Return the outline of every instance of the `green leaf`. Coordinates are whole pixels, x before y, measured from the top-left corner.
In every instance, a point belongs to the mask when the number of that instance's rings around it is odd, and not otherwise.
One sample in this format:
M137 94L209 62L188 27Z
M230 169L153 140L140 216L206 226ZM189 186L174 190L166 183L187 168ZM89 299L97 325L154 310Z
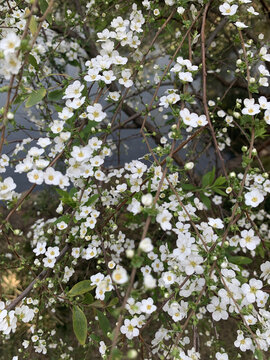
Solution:
M239 256L228 256L228 261L237 265L245 265L250 264L252 263L252 259L248 258L249 257Z
M19 104L23 102L28 96L28 94L22 93L18 95L14 101L13 104Z
M46 89L44 88L40 88L39 90L33 91L27 99L25 106L26 107L28 108L33 106L40 102L45 96L46 94Z
M104 335L107 336L107 334L110 330L111 331L110 323L106 316L100 311L98 310L96 310L100 326Z
M138 255L134 255L131 261L132 266L136 268L140 268L142 266L144 259L143 257Z
M204 175L202 179L202 187L205 188L206 186L210 186L213 182L215 177L215 167L213 167L213 169L209 172Z
M191 191L195 191L196 189L196 187L194 185L190 184L182 184L181 187L183 190Z
M39 2L40 8L43 14L44 14L48 6L48 4L46 0L39 0ZM50 13L46 16L48 17L46 18L51 25L52 23L52 16Z
M112 307L118 304L119 300L116 296L115 298L113 298L107 306L110 307Z
M256 359L259 360L264 360L263 353L260 349L256 349L255 351Z
M64 215L60 217L53 223L56 224L57 224L61 222L62 221L66 222L68 224L70 219L70 215Z
M37 71L39 67L38 66L36 59L33 55L29 54L28 60L29 58L29 62Z
M48 93L48 99L51 101L55 101L60 100L62 99L64 94L64 90L62 89L57 89L59 90L50 91L52 92Z
M89 280L83 280L74 285L71 290L70 290L68 294L71 296L74 296L81 295L92 290L95 286L91 285L91 281Z
M219 187L225 183L226 182L226 178L222 176L221 176L217 178L213 185L213 187Z
M89 305L93 303L94 302L94 298L92 294L90 293L86 293L84 297L83 303Z
M99 194L94 194L94 195L90 197L90 198L86 203L87 206L89 206L95 202L99 197Z
M214 191L220 195L225 196L227 196L227 194L219 188L213 188L213 192Z
M201 200L208 209L212 208L211 207L211 201L207 196L202 193L200 193L200 196Z
M37 27L37 22L35 18L35 16L31 16L29 27L30 31L31 31L32 35L36 33L37 29L38 25Z
M95 334L91 334L90 337L91 339L97 342L100 342L101 341L100 337Z
M83 311L78 306L74 306L73 309L73 329L76 336L78 340L81 345L84 345L87 337L87 320L85 315Z
M101 301L101 300L97 300L93 302L89 305L92 307L97 308L104 308L105 306L104 302Z
M73 200L72 197L71 193L68 193L68 192L61 189L56 189L57 192L60 196L61 201L65 204L70 205L68 206L75 207L76 205L76 201Z

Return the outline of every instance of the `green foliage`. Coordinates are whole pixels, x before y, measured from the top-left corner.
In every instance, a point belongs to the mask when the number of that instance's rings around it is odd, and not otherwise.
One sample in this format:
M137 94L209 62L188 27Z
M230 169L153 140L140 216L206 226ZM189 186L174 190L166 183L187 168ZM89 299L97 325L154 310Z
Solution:
M229 256L227 257L229 261L229 262L233 263L237 265L245 265L250 264L252 263L252 259L249 258L244 256Z
M101 311L97 310L96 311L98 318L100 326L104 335L107 336L107 333L111 331L111 328L110 323L108 319Z
M84 313L80 308L79 306L74 306L73 309L73 329L77 339L81 345L84 345L86 341L87 335L87 321L86 317Z
M64 94L64 90L62 89L59 89L52 91L48 93L48 99L52 101L54 101L61 100Z
M71 206L73 209L76 205L76 201L73 200L74 192L75 191L76 193L76 189L74 188L72 188L69 192L58 188L56 190L59 195L60 195L60 199L63 203L64 204Z
M83 280L74 285L71 290L70 290L68 294L73 297L79 295L81 295L92 290L95 286L92 286L90 280Z
M27 108L31 107L35 105L41 101L45 96L47 91L46 90L46 89L42 87L43 88L41 88L37 90L33 91L27 99L25 106Z

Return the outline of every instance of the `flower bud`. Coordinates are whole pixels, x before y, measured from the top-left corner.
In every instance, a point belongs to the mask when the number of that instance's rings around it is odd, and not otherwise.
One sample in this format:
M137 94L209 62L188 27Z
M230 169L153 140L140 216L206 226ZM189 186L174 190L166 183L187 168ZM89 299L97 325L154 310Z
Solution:
M142 239L139 245L139 249L145 252L149 252L153 250L153 247L152 242L150 238L146 237L147 238Z
M147 194L146 194L141 197L141 201L144 206L149 207L152 205L153 201L153 196L149 193Z
M193 169L194 165L194 163L193 162L190 162L186 163L184 167L186 169L184 170L189 170Z
M132 258L134 255L134 250L132 249L127 249L126 252L126 257L128 258Z
M12 112L8 112L7 115L7 119L11 120L14 119L14 114Z
M257 155L257 151L254 147L254 149L252 149L252 155L256 156Z
M239 119L241 116L242 115L238 112L233 112L233 116L237 119ZM240 106L241 106L241 105L240 104Z

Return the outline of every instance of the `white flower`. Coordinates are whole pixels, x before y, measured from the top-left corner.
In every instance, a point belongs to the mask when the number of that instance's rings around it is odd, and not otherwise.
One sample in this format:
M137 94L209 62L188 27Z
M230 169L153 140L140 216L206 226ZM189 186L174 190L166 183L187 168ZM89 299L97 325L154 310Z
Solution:
M104 355L106 352L106 348L107 350L106 343L105 345L104 341L100 341L99 346L99 351L101 355Z
M244 104L246 106L242 109L242 113L245 115L255 115L259 113L260 113L260 105L256 104L255 103L255 99L247 99L247 97L244 101Z
M224 225L221 219L217 218L216 219L212 218L209 218L208 224L212 227L215 228L220 229L224 228Z
M8 314L6 309L5 308L5 303L2 301L0 301L0 324L7 315Z
M148 299L143 299L141 303L140 310L145 313L148 314L150 314L156 310L158 308L154 305L153 300L153 299L149 297Z
M183 120L184 123L189 126L194 127L194 128L198 126L198 115L195 113L190 113L190 111L186 108L184 108L184 109L180 111L180 115Z
M60 251L59 253L59 249L56 245L56 247L48 247L48 248L45 254L47 257L52 259L56 258L59 255Z
M36 245L36 247L33 251L36 255L37 256L41 254L44 254L46 251L46 244L45 240L44 242L39 241Z
M261 264L260 268L262 272L261 277L263 278L264 282L265 280L270 278L270 261L266 261L265 263Z
M84 85L81 84L80 81L76 80L75 82L67 87L65 91L65 96L64 94L63 99L74 98L79 98L81 97L81 93L84 88Z
M16 185L11 177L7 177L3 182L0 182L0 198L4 195L8 194L10 192L16 188Z
M144 277L144 286L148 289L152 289L156 287L156 279L150 274L145 274Z
M215 354L217 360L229 360L228 355L226 353L222 353L218 352Z
M137 327L137 320L138 319L134 318L130 320L129 319L125 319L124 321L124 325L121 326L120 330L122 334L125 334L128 339L132 339L132 338L137 336L139 335L139 331Z
M242 22L238 21L235 23L235 25L237 28L242 29L249 27Z
M257 189L255 189L251 191L246 193L245 196L245 204L248 206L257 207L260 203L264 201L264 197L262 193Z
M57 228L60 230L65 230L63 229L67 228L68 224L67 226L66 222L62 221L58 223L57 224Z
M71 255L75 258L79 258L80 256L80 254L81 252L79 247L75 247L77 248L72 248L72 250Z
M241 289L246 298L249 304L250 303L254 303L256 300L256 298L261 299L259 298L263 297L263 292L264 291L260 290L263 286L263 284L261 280L257 280L253 278L251 280L250 278L249 284L246 283L242 285Z
M225 320L228 319L229 316L227 311L226 310L226 304L222 302L222 300L218 297L214 296L216 297L213 297L211 303L207 305L207 310L211 313L212 313L213 320L218 321L222 320L221 319Z
M184 261L185 271L187 275L192 275L194 272L198 274L202 274L203 272L203 267L199 265L203 262L203 258L201 256L193 254L192 254Z
M172 226L170 222L170 221L172 217L171 213L167 210L165 208L162 212L157 215L156 220L160 225L161 227L164 231L169 230L171 230Z
M234 343L235 347L239 347L241 351L245 352L247 350L251 349L252 345L252 340L249 338L244 338L244 337L242 333L238 335L237 339Z
M165 286L173 284L175 281L175 276L172 272L168 271L166 273L165 271L162 275L162 279L164 282Z
M84 160L89 160L90 157L92 153L90 146L78 147L80 146L74 146L72 150L71 155L76 161L81 162L86 161Z
M101 77L101 81L102 80L107 84L109 84L116 79L112 70L108 70L110 71L104 71Z
M51 144L51 140L49 138L45 137L46 138L39 138L39 141L38 139L37 144L43 148L44 148Z
M121 266L117 266L115 270L113 271L112 276L113 281L118 284L123 284L127 282L128 280L128 275L126 270Z
M181 72L181 70L178 74L179 79L183 81L184 82L192 82L193 80L192 74L189 72Z
M139 247L142 251L147 252L149 252L153 250L154 248L152 244L152 243L151 239L147 237L147 238L142 239L139 245Z
M55 264L56 260L56 258L45 258L41 261L43 261L45 267L53 268Z
M264 119L267 124L270 125L270 109L267 109L264 114Z
M148 207L152 205L153 201L153 197L151 193L147 193L149 194L142 195L141 200L141 201L143 205Z
M120 97L120 93L116 91L112 92L109 92L108 98L106 99L110 99L114 101L118 101Z
M4 55L7 55L9 53L14 53L16 49L20 46L20 39L15 33L15 32L10 31L0 42L0 51L1 49L4 53ZM14 54L11 55L14 57Z
M259 15L259 13L255 11L256 10L252 7L254 6L249 6L251 7L247 8L247 11L252 14L255 15Z
M180 6L180 7L177 8L177 11L179 15L181 15L185 12L185 8L184 8Z
M87 115L89 119L89 120L93 120L97 122L101 122L106 116L106 112L105 114L102 110L102 105L98 103L96 103L92 106L88 106L87 109Z
M238 8L238 6L236 5L231 5L226 2L224 3L223 4L219 6L219 9L222 14L222 15L226 16L230 15L231 16L235 14Z
M242 248L246 248L250 250L254 250L260 243L260 239L258 236L254 236L254 232L253 229L248 230L244 230L241 232L240 245Z
M43 183L44 175L44 173L42 171L38 170L32 170L32 171L27 174L27 175L29 182L34 183L39 185Z
M63 129L65 122L63 121L58 120L54 120L52 124L50 125L51 131L55 134L60 133Z
M53 185L58 185L59 183L60 178L62 175L59 171L55 171L52 167L48 167L44 173L44 181L46 184Z
M132 198L132 202L128 205L127 210L131 212L135 215L141 212L141 205L139 201L134 198Z
M101 75L99 75L99 70L97 69L89 69L88 71L88 75L87 75L83 78L88 82L99 81L101 77Z

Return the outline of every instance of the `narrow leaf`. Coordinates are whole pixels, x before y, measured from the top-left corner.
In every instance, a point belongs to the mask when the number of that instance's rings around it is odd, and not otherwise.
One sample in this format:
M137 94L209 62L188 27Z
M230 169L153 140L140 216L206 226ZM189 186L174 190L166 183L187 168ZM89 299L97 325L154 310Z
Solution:
M239 256L228 256L228 258L229 262L230 262L237 265L243 265L250 264L252 263L252 259L248 258L249 257Z
M87 337L87 321L86 317L84 313L78 306L74 306L73 309L73 329L76 336L78 340L81 345L84 345Z
M36 59L33 55L29 54L28 60L29 58L29 62L37 71L38 69L38 65Z
M107 336L107 333L111 330L110 325L110 323L106 316L100 311L99 310L95 310L97 311L97 314L101 329L102 329L104 335Z
M87 203L87 206L89 206L95 202L99 197L99 194L94 194L94 195L90 197L91 198L87 201L86 205Z
M211 207L211 201L207 196L202 193L200 193L200 196L201 200L208 209L212 208Z
M37 29L37 22L35 18L35 16L32 16L30 21L29 28L32 34L32 35L36 33Z

